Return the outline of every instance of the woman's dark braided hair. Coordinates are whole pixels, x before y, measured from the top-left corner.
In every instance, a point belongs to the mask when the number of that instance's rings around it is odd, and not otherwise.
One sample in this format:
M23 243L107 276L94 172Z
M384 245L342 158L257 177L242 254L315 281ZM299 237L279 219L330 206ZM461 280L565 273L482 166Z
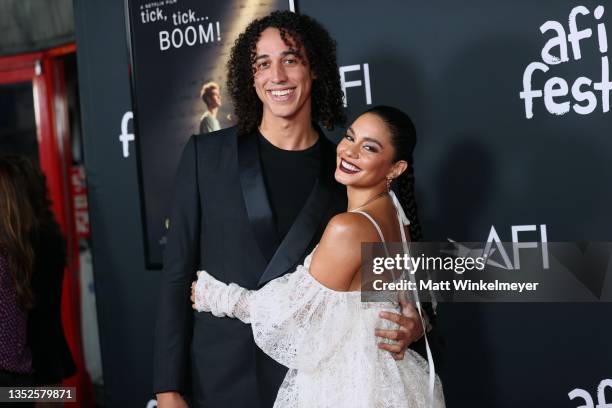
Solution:
M410 237L411 241L422 241L423 237L422 231L418 215L418 211L415 194L415 185L413 152L417 141L416 130L412 121L407 114L396 108L381 105L372 108L365 112L375 114L385 122L391 134L391 142L395 150L394 161L403 160L408 163L408 167L392 184L391 188L396 194L406 214L410 221ZM436 310L431 302L424 302L422 306L429 322L430 327L436 327ZM424 342L420 341L418 347L422 347Z
M312 121L320 123L330 130L336 125L343 124L346 120L343 108L343 94L341 89L336 56L336 43L322 25L310 17L287 11L277 11L251 22L235 42L227 66L228 70L227 89L233 101L235 113L238 121L238 134L246 134L255 131L260 124L263 112L263 105L254 88L253 65L256 55L256 46L262 32L269 27L277 28L285 44L292 46L298 51L305 52L315 77L313 81L311 95L312 111L311 109Z
M395 151L395 161L403 160L408 163L408 167L392 184L392 189L396 194L404 210L410 221L410 233L412 241L421 241L423 237L421 227L418 216L418 211L415 194L415 185L413 153L417 141L415 128L412 121L408 115L397 108L381 105L369 109L365 113L375 114L386 123L391 134L391 141Z

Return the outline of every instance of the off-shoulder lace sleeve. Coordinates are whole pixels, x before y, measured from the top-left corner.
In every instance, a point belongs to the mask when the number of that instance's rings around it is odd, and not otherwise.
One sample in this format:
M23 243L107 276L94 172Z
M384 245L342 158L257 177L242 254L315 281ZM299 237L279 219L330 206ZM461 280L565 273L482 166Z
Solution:
M198 278L194 293L194 304L197 311L204 312L209 312L218 317L228 317L237 318L246 323L250 323L250 319L249 300L255 291L250 291L241 287L234 283L227 284L220 281L213 277L205 271L198 271Z
M313 278L306 267L300 265L295 272L287 274L268 283L262 288L256 291L250 291L236 285L222 283L203 271L199 275L195 293L195 305L198 310L211 312L216 316L234 317L251 324L256 344L267 354L280 363L290 368L304 369L313 369L322 361L330 356L341 346L340 341L350 328L350 324L359 312L359 302L351 301L351 296L359 296L359 293L334 291L324 286Z

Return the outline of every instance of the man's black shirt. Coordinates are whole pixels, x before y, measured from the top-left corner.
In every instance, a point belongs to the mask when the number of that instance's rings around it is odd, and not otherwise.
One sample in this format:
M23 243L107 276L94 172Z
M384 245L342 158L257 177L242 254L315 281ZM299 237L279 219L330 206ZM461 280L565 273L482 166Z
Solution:
M271 207L275 217L279 242L281 242L294 222L307 199L321 171L321 156L320 139L312 146L304 150L293 151L281 149L273 145L259 133L258 135L259 147L262 170Z

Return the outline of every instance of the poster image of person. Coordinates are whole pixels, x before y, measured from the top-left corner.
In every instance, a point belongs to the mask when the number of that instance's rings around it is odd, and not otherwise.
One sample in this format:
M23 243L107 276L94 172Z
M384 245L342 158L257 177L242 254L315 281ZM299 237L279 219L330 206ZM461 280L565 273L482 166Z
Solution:
M199 133L208 133L220 130L220 124L217 115L222 103L220 92L220 86L216 83L211 81L204 84L201 89L200 96L206 107L206 111L202 116L200 120Z

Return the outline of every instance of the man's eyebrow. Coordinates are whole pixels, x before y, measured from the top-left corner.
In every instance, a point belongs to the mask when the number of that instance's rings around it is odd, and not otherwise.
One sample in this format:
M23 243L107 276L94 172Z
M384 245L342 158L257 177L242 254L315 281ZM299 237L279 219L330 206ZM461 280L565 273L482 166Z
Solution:
M260 60L260 59L264 59L269 58L269 55L265 54L257 56L256 55L256 59L255 57L254 62Z
M297 57L301 58L301 54L296 50L290 50L284 51L281 53L282 58L288 55L293 55ZM266 59L271 57L267 54L263 54L255 57L254 62L259 60L262 59Z
M296 50L290 49L290 50L284 51L280 54L283 56L292 55L299 57L302 55Z

